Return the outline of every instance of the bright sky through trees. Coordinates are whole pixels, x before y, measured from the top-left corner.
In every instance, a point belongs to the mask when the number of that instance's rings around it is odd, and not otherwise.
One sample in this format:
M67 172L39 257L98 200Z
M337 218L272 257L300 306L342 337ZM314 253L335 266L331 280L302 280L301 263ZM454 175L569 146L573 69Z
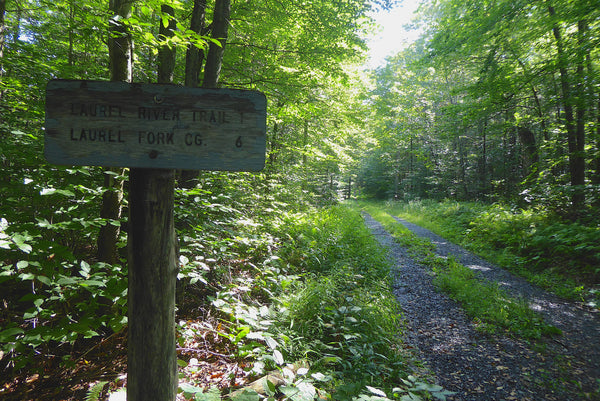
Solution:
M367 40L370 49L368 67L373 68L382 65L386 57L395 54L417 39L421 31L414 29L409 29L405 26L410 23L415 16L415 12L422 1L418 0L403 0L400 4L389 11L380 11L374 15L376 22L380 27L380 30Z

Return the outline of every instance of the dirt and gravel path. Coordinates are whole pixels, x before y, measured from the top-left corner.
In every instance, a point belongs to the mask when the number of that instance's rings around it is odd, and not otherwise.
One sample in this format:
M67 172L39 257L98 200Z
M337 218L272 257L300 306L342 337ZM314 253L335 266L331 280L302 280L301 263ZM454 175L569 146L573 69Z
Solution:
M394 292L403 310L407 326L407 343L415 349L442 386L457 393L451 400L532 400L600 400L600 315L584 306L562 300L479 258L425 229L400 219L396 220L418 235L430 239L437 247L436 253L441 256L453 255L464 265L478 271L484 279L498 282L512 294L528 299L534 309L540 311L547 321L563 331L563 335L552 339L545 339L534 345L525 341L500 335L491 336L477 331L471 319L466 316L458 304L436 289L433 284L430 269L412 258L381 225L367 214L364 221L382 245L386 246L395 264L394 275Z

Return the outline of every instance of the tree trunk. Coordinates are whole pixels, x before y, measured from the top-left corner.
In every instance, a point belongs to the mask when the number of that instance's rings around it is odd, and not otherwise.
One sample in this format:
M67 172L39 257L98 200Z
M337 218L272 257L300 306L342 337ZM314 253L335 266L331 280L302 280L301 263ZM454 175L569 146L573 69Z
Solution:
M269 163L272 166L276 163L278 154L279 146L278 139L279 141L279 126L276 120L273 125L273 128L270 142Z
M589 109L590 113L589 120L595 123L590 126L590 141L596 148L592 151L593 157L590 163L590 180L592 185L596 186L595 194L591 204L595 207L600 207L600 191L597 190L600 188L600 94L594 89L597 87L599 80L593 63L590 49L586 48L586 63L587 76L592 78L587 79L586 96L590 105Z
M69 45L68 58L68 65L73 68L74 62L74 25L75 27L74 20L75 13L74 8L74 2L75 1L71 0L69 4L69 13L68 36Z
M189 44L187 50L186 55L185 78L185 86L194 87L199 87L199 76L204 56L204 51L193 44ZM194 0L194 5L191 18L190 26L190 30L198 34L201 34L204 28L205 22L206 4L206 0Z
M122 81L131 82L133 64L132 60L133 52L133 48L132 39L125 24L122 23L114 17L125 18L131 17L131 8L134 0L110 0L110 11L114 14L109 23L109 41L108 41L110 61L109 60L110 75L111 81Z
M158 83L172 83L173 81L176 55L175 48L165 44L160 47L158 54ZM164 41L168 38L172 37L176 27L176 22L174 18L169 18L168 25L164 25L161 17L161 21L159 29L159 42ZM162 14L167 16L174 17L174 9L170 6L162 4L161 9Z
M203 85L204 88L217 88L219 80L225 46L227 41L230 15L230 0L216 0L214 8L214 15L212 25L212 37L220 42L221 46L214 43L210 43L204 72Z
M5 23L6 5L6 0L0 0L0 102L3 97L3 85L2 85L4 69L4 51L6 40L6 27ZM0 119L1 122L1 116Z
M479 160L479 190L477 196L478 198L483 195L487 195L488 184L487 175L488 177L487 166L488 159L487 150L487 123L488 125L487 118L483 123L483 127L480 128L482 133L482 152L481 157Z
M348 181L347 199L351 199L352 193L352 176L349 176Z
M571 196L572 210L575 214L582 208L585 201L585 194L583 188L585 181L585 162L583 150L584 133L579 131L580 127L578 121L576 121L574 113L574 105L578 101L573 97L572 93L568 68L568 56L565 50L560 28L555 22L552 29L556 44L561 86L561 96L564 109L565 123L567 131L567 138L569 154L569 159L570 181L573 191ZM552 18L556 18L556 12L552 6L548 6L549 13ZM577 119L579 121L579 113Z
M148 400L175 401L178 381L177 370L175 323L175 305L177 270L176 236L174 226L174 170L133 168L130 173L129 202L129 271L128 304L128 372L127 395L128 401L143 401ZM159 60L158 77L159 83L172 83L175 60L175 49L164 45L159 50ZM172 17L166 27L161 23L159 34L161 39L172 36L176 23ZM160 8L164 15L173 16L174 12L172 7L164 5Z
M576 214L580 214L580 209L584 207L585 199L585 137L586 115L586 88L585 83L586 79L585 66L585 54L588 26L585 20L578 21L578 43L576 63L576 75L577 83L575 96L576 112L576 125L575 148L574 158L576 181L574 184L576 186L574 196L577 196L577 202L574 201L574 206L578 206L575 210Z
M305 172L306 172L308 161L308 154L307 150L308 144L308 119L305 119L304 122L303 133L302 160L303 168Z
M517 133L518 137L523 149L522 157L523 161L523 168L525 177L529 176L533 171L535 167L539 160L538 151L536 143L535 135L529 128L523 127L517 127Z
M119 81L132 82L132 51L133 46L131 38L126 26L120 22L120 18L127 18L131 16L132 0L110 0L110 11L114 14L109 23L109 38L108 42L110 77L111 81ZM104 174L104 183L105 191L103 195L100 217L107 220L119 221L122 215L123 181L122 177L124 173L124 169L106 168ZM97 243L98 251L97 256L100 261L113 264L119 261L117 245L120 233L120 225L108 222L100 227Z
M596 113L596 118L595 143L596 147L595 152L595 157L593 162L594 168L594 172L591 183L598 187L595 192L596 193L600 192L598 188L600 188L600 95L598 95ZM594 201L594 207L600 207L600 195L596 195L596 199Z
M204 56L204 51L193 44L189 44L186 54L185 79L185 86L194 87L199 87L199 76ZM197 34L201 34L204 28L205 22L206 0L194 0L194 5L191 18L190 29ZM179 176L178 183L181 188L193 188L196 183L196 179L199 172L195 170L181 170Z

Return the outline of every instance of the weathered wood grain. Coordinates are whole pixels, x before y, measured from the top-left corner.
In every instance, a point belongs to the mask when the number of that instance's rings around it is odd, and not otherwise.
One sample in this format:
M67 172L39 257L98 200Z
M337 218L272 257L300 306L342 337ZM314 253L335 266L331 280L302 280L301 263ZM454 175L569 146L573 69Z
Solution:
M258 171L264 167L266 142L266 97L260 92L243 90L194 88L165 84L145 84L120 82L53 80L48 83L46 90L46 118L45 155L48 161L55 164L117 166L148 168L247 171Z

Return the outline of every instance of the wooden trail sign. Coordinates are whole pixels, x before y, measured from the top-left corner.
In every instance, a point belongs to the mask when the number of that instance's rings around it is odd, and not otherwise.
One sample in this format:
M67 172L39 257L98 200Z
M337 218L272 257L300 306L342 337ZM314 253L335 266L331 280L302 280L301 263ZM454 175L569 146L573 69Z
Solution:
M51 163L65 165L86 165L167 169L249 171L258 171L264 167L266 143L266 97L260 92L243 90L194 88L165 84L149 84L99 81L53 80L48 83L46 90L45 157Z
M205 170L256 171L264 168L266 143L266 97L259 92L227 89L204 89L162 84L133 84L124 82L53 80L46 87L45 156L50 163L66 165L130 166L129 215L128 360L128 398L134 400L174 400L177 387L177 372L175 342L175 285L177 276L176 243L173 212L174 204L174 169Z

